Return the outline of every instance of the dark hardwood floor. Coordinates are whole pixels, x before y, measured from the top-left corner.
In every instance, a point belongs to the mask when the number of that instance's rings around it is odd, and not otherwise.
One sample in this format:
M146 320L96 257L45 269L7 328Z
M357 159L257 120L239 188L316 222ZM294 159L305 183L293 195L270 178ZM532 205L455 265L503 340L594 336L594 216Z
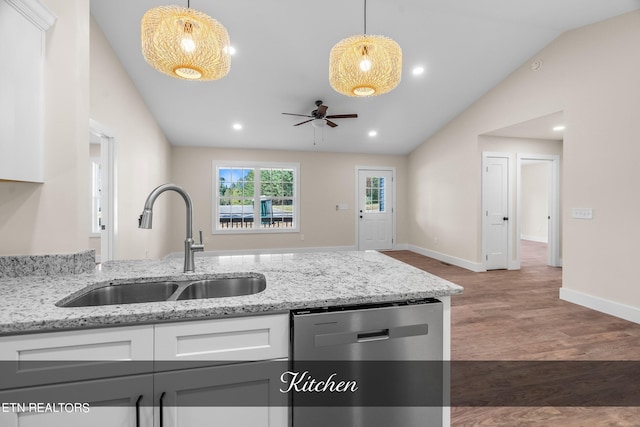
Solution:
M559 291L562 281L562 269L546 266L546 244L522 241L521 271L503 270L475 273L408 251L384 252L390 256L465 287L464 294L452 297L452 360L460 361L640 361L640 325L597 312L559 299ZM568 427L577 426L640 426L640 408L619 406L613 407L542 407L538 406L522 407L455 407L451 408L452 426L546 426Z

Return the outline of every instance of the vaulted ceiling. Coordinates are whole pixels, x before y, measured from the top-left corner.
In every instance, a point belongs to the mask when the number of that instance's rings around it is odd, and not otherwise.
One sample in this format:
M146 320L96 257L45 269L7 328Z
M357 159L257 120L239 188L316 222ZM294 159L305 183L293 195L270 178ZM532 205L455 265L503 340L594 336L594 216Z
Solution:
M294 150L407 154L563 32L640 8L640 0L375 0L367 2L367 33L392 37L403 49L403 71L401 84L390 93L370 98L353 98L340 95L331 88L328 81L329 53L333 45L343 38L363 32L364 4L363 0L326 0L319 2L296 0L190 0L190 6L210 15L226 26L235 51L229 75L218 81L204 82L178 80L157 72L142 57L140 45L140 19L149 8L169 4L159 0L91 0L91 12L170 142L175 145ZM304 118L282 115L282 112L310 114L318 99L329 107L328 114L358 113L358 119L337 119L338 127L317 129L310 125L292 126ZM412 75L412 68L423 66L426 72L418 76ZM241 131L232 128L237 122L242 125ZM178 4L187 7L187 0L178 0ZM368 136L371 130L378 132L375 137Z

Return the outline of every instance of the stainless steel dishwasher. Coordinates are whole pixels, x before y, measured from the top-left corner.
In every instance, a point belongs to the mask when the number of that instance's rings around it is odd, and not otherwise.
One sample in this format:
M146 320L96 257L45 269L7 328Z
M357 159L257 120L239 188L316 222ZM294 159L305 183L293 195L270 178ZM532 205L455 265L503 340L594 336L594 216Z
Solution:
M423 393L422 385L428 383L437 385L434 389L442 399L443 317L443 303L435 299L430 298L419 300L376 304L332 307L293 311L291 315L291 361L290 384L293 427L329 426L334 427L442 427L442 406L414 403L417 394ZM358 391L340 389L341 381L348 385L355 377ZM425 365L423 361L435 361L435 366ZM373 383L375 390L363 397ZM370 381L364 383L359 380L364 377Z

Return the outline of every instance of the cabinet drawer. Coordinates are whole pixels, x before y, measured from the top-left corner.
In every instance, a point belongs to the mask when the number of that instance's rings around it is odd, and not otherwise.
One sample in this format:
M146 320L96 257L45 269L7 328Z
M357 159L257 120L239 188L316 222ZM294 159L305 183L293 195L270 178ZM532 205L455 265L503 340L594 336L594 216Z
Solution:
M276 315L263 315L222 319L155 325L155 360L160 361L233 361L266 360L288 357L289 325L289 318L286 313Z
M0 389L12 388L79 380L147 372L153 368L153 325L138 326L42 333L0 338L0 369L3 380L0 385Z

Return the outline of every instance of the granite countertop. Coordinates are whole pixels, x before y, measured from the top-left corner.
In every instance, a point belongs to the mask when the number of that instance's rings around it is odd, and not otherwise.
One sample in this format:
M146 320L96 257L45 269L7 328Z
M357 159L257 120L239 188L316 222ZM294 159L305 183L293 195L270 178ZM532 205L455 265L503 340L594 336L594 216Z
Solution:
M143 323L248 314L282 312L293 309L447 296L462 293L462 287L377 252L341 252L216 256L196 257L196 273L182 273L183 258L173 258L162 260L115 261L103 264L96 272L53 276L40 275L18 278L0 278L0 293L2 300L0 315L0 335L88 327ZM224 275L241 272L261 273L267 278L267 289L257 294L237 297L70 308L57 307L56 303L72 295L80 295L87 286L92 288L131 281L204 279L212 275Z

